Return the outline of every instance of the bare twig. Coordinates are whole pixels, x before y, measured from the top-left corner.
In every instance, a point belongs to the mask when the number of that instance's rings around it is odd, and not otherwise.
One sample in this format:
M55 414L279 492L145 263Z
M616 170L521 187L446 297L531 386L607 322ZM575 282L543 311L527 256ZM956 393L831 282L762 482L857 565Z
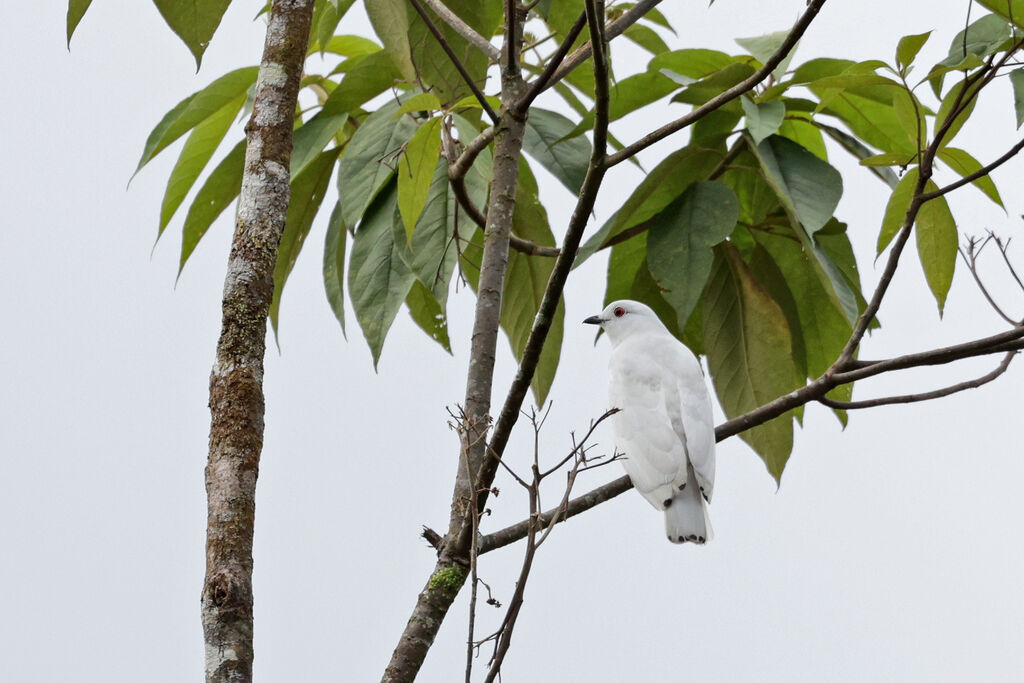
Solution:
M976 388L993 381L1006 372L1017 351L1008 351L998 366L992 371L976 379L962 382L940 389L926 392L855 401L840 401L831 399L826 396L819 398L819 402L831 408L846 410L861 409L896 404L903 404L926 401L944 397L966 390Z
M816 17L825 0L811 0L803 14L780 46L756 72L736 85L721 93L682 117L646 135L636 142L609 156L606 162L608 166L613 166L634 156L638 153L665 138L691 125L713 111L718 109L724 104L740 96L767 78L790 52Z
M977 286L994 311L1007 322L1013 326L1019 323L1007 315L994 299L984 284L978 271L977 260L985 246L994 238L994 234L990 232L988 236L979 243L974 237L970 238L967 243L966 251L958 246L958 252L963 259Z
M496 63L500 60L501 52L484 37L460 18L440 0L421 0L447 24L460 35L486 55L490 61Z

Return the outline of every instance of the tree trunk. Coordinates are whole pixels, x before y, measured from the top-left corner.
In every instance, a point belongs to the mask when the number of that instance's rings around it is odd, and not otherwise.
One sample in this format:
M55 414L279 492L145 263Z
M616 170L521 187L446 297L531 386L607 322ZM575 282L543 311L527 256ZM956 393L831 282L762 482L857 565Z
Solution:
M253 637L252 547L255 509L255 490L264 429L263 365L267 315L273 295L273 274L287 214L294 112L311 23L314 0L275 0L270 12L263 56L256 85L252 116L246 127L247 143L245 165L234 236L224 285L222 328L210 380L211 433L206 478L208 500L207 567L201 602L207 682L250 681L252 677Z

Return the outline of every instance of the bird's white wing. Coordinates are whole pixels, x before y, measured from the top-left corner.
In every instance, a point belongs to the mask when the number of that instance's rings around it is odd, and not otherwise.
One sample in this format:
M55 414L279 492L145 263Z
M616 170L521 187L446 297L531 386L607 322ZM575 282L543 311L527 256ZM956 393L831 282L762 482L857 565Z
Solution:
M665 349L665 357L661 359L667 373L674 379L673 386L667 388L665 393L667 414L671 416L674 429L685 444L687 456L693 468L699 486L706 499L710 501L713 493L715 474L715 437L711 402L705 379L697 359L687 347L672 338L673 345Z
M678 490L678 486L686 482L686 448L685 437L673 424L672 416L668 411L667 393L678 395L675 380L647 349L620 348L612 355L609 378L609 395L611 406L621 410L613 418L616 437L616 449L625 456L622 462L634 485L655 508L664 509Z

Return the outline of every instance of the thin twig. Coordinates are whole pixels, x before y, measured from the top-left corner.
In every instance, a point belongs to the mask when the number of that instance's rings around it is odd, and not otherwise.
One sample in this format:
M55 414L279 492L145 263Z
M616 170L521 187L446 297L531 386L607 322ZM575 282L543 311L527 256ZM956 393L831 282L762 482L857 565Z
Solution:
M963 259L977 286L994 311L1008 323L1015 326L1018 322L1007 315L994 299L984 284L978 271L977 263L977 259L985 245L994 237L992 233L982 242L980 247L976 247L977 243L973 237L968 241L966 254L962 248L958 247L958 252Z
M803 14L780 46L755 73L682 117L646 135L636 142L609 156L606 162L609 167L626 160L668 136L689 126L723 105L745 93L768 77L794 47L816 16L826 0L811 0Z
M1004 357L1001 363L992 371L978 378L956 384L940 389L926 392L855 401L840 401L831 399L826 396L820 397L817 401L831 408L846 410L861 409L894 404L903 404L919 402L945 397L966 390L976 388L993 381L1005 372L1018 351L1008 351Z
M498 121L498 116L489 103L481 90L453 50L444 36L420 3L420 0L408 0L412 5L449 59L458 71L463 80L470 89L493 123Z

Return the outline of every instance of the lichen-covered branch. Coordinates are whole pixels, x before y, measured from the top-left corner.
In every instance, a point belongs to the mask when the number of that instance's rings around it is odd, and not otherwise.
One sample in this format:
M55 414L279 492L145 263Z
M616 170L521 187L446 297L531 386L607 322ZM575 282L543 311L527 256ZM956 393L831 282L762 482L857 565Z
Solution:
M273 295L273 274L289 201L289 173L294 112L313 10L313 0L275 0L270 12L263 56L256 86L252 116L246 128L247 150L235 231L224 285L222 328L210 381L211 432L206 478L208 500L207 563L201 603L206 655L207 682L244 682L252 679L253 641L252 545L255 509L255 489L264 428L263 366L267 315Z

